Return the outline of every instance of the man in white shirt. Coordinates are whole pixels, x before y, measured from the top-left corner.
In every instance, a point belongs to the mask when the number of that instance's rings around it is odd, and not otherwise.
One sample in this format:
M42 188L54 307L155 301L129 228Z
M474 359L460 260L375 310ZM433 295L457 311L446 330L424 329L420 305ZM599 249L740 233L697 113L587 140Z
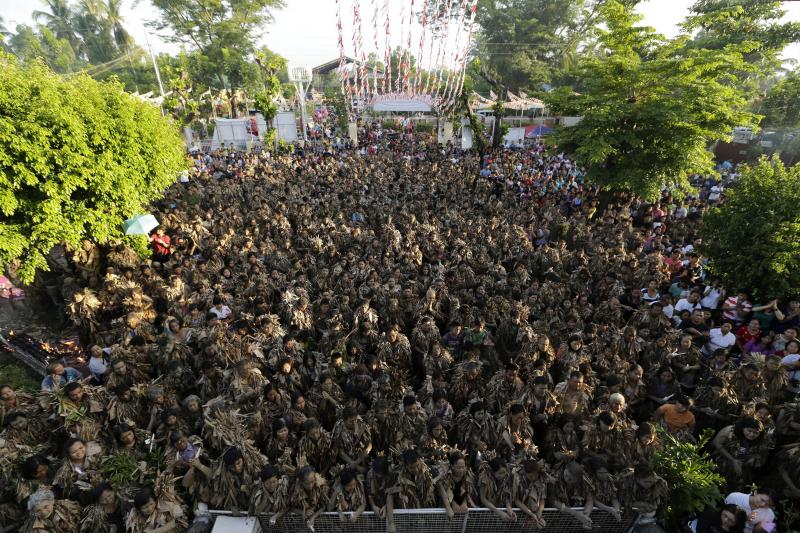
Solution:
M690 313L697 309L702 309L700 302L701 293L697 290L692 290L687 297L680 299L675 306L675 311L678 315L684 311L689 311Z
M709 333L710 337L709 341L702 347L702 353L707 356L711 356L717 349L728 349L735 345L736 341L736 336L732 333L733 325L731 321L724 321L719 328L711 329Z
M767 522L774 522L775 515L771 508L775 499L768 493L760 492L753 494L735 492L728 495L725 500L725 504L733 504L744 510L748 517L745 527L745 533L752 533L754 527L759 524Z

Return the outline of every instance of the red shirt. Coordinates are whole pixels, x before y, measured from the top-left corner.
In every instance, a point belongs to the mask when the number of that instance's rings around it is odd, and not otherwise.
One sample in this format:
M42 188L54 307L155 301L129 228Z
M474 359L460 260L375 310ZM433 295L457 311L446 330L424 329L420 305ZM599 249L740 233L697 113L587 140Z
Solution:
M754 339L760 339L762 333L760 329L755 332L757 333L751 333L748 328L746 324L742 326L736 330L736 336L739 341L744 344Z
M171 240L168 235L160 236L158 234L154 234L151 238L152 242L153 241L156 252L162 255L166 255L170 253L169 246L170 248Z

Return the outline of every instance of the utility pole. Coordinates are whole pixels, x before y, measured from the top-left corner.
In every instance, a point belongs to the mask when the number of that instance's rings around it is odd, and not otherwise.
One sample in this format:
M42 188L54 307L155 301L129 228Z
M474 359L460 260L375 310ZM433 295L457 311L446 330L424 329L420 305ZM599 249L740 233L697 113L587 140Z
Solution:
M154 55L151 46L150 46L148 33L146 29L143 24L146 43L148 50L150 54L154 70L157 80L160 92L161 100L161 106L162 115L164 114L163 107L164 90L160 73L155 56ZM213 101L212 106L213 108Z

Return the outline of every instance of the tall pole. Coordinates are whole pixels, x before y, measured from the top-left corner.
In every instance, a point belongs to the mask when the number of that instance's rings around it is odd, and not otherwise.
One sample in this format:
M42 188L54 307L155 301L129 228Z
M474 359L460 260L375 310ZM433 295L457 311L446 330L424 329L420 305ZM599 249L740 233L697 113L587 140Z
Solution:
M144 31L146 43L148 50L150 54L154 69L157 80L159 86L160 94L163 104L164 90L162 81L156 59L154 55L151 47L149 41L148 33L145 27ZM162 113L163 111L163 105L162 107Z
M306 90L302 81L298 81L297 86L299 93L299 97L301 112L302 128L303 140L307 142L307 135L306 128L307 120L306 122L305 101L305 94Z

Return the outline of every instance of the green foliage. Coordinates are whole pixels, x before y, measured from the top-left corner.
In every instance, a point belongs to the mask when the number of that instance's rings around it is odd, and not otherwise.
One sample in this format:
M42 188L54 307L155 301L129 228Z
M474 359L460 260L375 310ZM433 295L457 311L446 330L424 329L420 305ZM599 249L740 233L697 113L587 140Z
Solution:
M325 91L324 98L324 103L331 111L334 116L336 128L343 132L348 132L348 117L349 115L346 101L344 96L338 88L330 87Z
M40 383L33 378L30 371L25 367L15 364L5 364L0 366L0 375L3 383L8 384L15 390L33 392L40 390Z
M785 13L781 1L769 0L696 0L691 9L691 13L682 26L688 32L696 32L688 46L699 49L724 50L731 46L748 48L744 56L747 63L757 68L738 71L740 78L752 91L757 88L757 79L771 76L781 65L780 54L788 44L800 40L800 22L781 22Z
M777 159L769 160L763 159L756 165L745 169L733 188L727 190L725 203L704 216L701 232L704 245L704 253L713 258L710 269L721 278L727 287L750 287L758 302L794 294L800 291L800 185L800 168L795 166L788 169Z
M118 83L100 83L84 75L65 79L54 74L40 62L23 67L8 55L0 57L0 265L19 265L18 275L26 284L32 281L37 270L48 269L46 255L55 244L64 243L76 247L85 238L101 243L121 238L121 221L142 212L176 179L177 173L187 165L182 142L175 128L161 117L158 109L126 94Z
M254 97L256 108L262 113L268 124L277 115L277 98L281 95L282 87L279 76L287 67L286 59L264 47L256 55L256 64L260 67L262 75L263 89L259 90Z
M58 38L48 27L42 27L37 30L29 26L23 24L17 26L16 32L9 37L8 42L10 50L24 63L32 62L40 58L54 71L60 73L67 73L76 70L81 65L69 41L63 38Z
M720 488L725 479L718 473L712 458L703 449L713 436L715 431L706 428L697 443L679 441L664 430L659 430L659 437L663 444L663 450L656 454L654 462L654 471L667 482L669 488L666 500L667 505L662 508L661 523L666 526L667 530L678 525L678 521L691 514L701 512L708 507L716 506L722 499Z
M477 35L477 55L493 66L505 86L515 92L521 90L530 92L540 90L544 84L552 84L563 81L578 54L579 48L586 44L597 21L597 7L601 2L594 0L505 0L480 0L476 21L480 29ZM460 8L458 2L453 2L454 15Z
M108 480L116 487L132 484L138 481L140 474L139 466L135 458L132 454L122 452L106 456L102 458L99 466L99 471L103 474L104 478Z
M722 50L686 48L686 35L668 41L650 28L635 25L640 19L629 5L617 0L608 0L600 8L604 29L598 30L600 54L582 56L576 72L579 83L575 89L569 87L546 94L545 98L551 109L558 114L585 117L576 126L558 129L556 137L559 146L573 153L579 164L587 166L590 180L609 188L632 191L645 197L655 198L664 186L678 184L687 187L689 175L711 171L713 166L712 155L706 148L714 140L728 138L735 126L755 126L757 117L746 110L746 100L742 91L735 87L735 73L748 69L742 55L749 48L729 46Z
M223 2L219 0L151 0L160 16L152 25L159 30L168 32L166 39L192 48L191 54L193 79L206 87L216 84L218 88L243 87L250 85L257 77L257 68L249 58L256 50L255 43L261 33L258 29L271 20L271 10L281 8L284 3L280 0L238 0L234 2Z
M800 72L795 71L788 74L770 89L762 103L761 112L765 116L761 123L766 127L789 127L800 126Z
M796 533L800 532L800 511L800 505L794 501L787 499L779 502L777 514L778 520L778 525L779 531L790 533Z

